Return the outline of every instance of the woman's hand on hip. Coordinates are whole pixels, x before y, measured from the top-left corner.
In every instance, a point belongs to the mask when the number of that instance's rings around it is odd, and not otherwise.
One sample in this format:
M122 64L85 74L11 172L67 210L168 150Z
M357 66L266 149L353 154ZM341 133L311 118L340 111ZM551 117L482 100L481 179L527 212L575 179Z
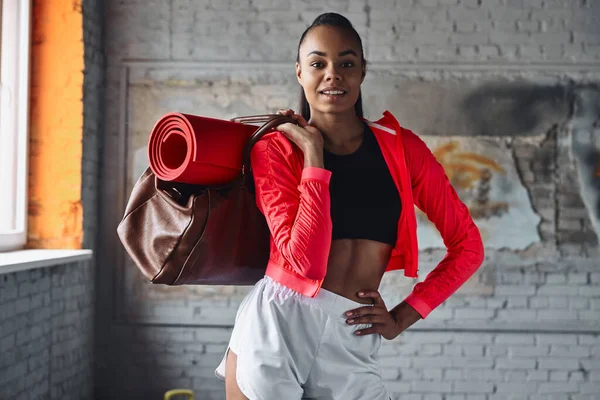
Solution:
M388 310L379 292L377 291L365 291L357 293L360 297L373 299L373 305L369 305L345 312L346 321L349 325L366 324L372 324L371 327L355 331L355 334L362 336L377 333L389 341L399 335L402 331L398 322Z

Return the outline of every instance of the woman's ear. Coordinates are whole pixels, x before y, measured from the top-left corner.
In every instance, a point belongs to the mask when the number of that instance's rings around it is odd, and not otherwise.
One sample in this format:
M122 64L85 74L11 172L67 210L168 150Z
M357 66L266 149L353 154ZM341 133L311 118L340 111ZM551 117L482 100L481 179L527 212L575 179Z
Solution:
M299 63L300 62L296 62L296 74L298 82L301 84L301 78L302 80L301 73L302 75L301 67Z

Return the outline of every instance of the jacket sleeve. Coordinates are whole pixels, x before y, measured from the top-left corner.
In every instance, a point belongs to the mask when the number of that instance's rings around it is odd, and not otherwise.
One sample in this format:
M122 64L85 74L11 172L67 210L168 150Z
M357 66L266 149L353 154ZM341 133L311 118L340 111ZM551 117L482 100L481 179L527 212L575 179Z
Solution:
M332 224L330 214L330 199L329 184L331 172L322 168L308 167L300 171L300 167L295 167L290 161L295 155L290 147L282 145L281 141L271 138L264 138L254 145L251 152L251 161L256 191L257 205L265 217L275 245L283 257L295 272L308 279L321 280L325 277L331 242Z
M404 143L407 165L411 176L413 199L417 207L423 211L440 232L447 250L445 257L427 276L423 282L416 284L412 292L405 301L418 311L423 318L448 298L470 278L483 262L484 250L479 230L473 221L467 208L460 199L449 181L443 168L437 161L424 142L409 130L403 130L402 138Z

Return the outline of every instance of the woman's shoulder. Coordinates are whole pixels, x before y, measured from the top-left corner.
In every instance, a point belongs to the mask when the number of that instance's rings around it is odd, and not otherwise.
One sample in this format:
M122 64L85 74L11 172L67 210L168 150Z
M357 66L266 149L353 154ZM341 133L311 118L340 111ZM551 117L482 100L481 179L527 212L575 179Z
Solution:
M375 121L366 121L372 127L378 128L383 132L389 133L390 140L398 138L404 149L404 156L410 165L416 160L420 160L424 157L428 157L431 152L427 145L420 136L411 129L403 125L401 120L397 119L391 112L386 110L381 118Z
M273 165L287 165L293 170L301 171L302 167L303 158L300 150L288 140L283 133L278 131L274 131L266 134L257 142L253 146L251 150L252 163L265 163Z
M406 146L415 146L419 147L426 146L425 142L420 138L418 134L407 128L402 127L401 130L401 135L403 142Z
M280 153L284 155L288 155L293 154L294 148L291 142L286 138L282 132L277 131L273 131L266 134L257 142L254 145L252 151L255 151L255 149L259 149L263 151Z
M365 120L371 128L376 128L393 136L399 136L403 142L407 142L409 143L413 142L418 144L422 142L418 135L410 129L402 125L402 122L393 115L390 111L386 110L378 120Z

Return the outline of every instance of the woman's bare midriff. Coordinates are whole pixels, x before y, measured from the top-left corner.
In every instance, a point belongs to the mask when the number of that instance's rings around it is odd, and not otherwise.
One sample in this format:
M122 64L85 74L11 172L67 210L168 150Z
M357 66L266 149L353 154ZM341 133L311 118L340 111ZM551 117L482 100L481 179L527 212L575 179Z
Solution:
M327 273L323 283L322 288L342 296L364 304L371 303L371 300L358 297L357 293L361 291L378 290L382 278L390 258L393 247L387 244L363 239L341 239L332 241L328 264Z

